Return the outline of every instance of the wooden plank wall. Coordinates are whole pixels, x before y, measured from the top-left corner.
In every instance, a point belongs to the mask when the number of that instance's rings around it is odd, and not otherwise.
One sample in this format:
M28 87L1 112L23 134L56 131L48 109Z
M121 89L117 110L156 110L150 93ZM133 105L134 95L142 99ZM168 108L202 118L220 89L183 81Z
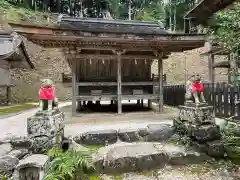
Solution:
M236 117L234 118L240 120L240 86L234 87L226 83L215 83L214 88L214 92L212 92L212 84L207 82L204 86L205 90L204 94L206 99L209 104L210 105L214 105L216 117L223 118L228 118L234 116ZM183 85L167 85L169 86L164 86L164 104L165 104L172 106L184 105L185 86Z
M117 61L113 60L94 60L86 59L84 60L77 60L77 71L78 81L85 82L94 82L98 81L107 82L116 82L117 78ZM127 81L125 82L134 81L150 81L151 79L151 65L152 61L150 60L136 60L132 59L134 60L122 60L122 81Z

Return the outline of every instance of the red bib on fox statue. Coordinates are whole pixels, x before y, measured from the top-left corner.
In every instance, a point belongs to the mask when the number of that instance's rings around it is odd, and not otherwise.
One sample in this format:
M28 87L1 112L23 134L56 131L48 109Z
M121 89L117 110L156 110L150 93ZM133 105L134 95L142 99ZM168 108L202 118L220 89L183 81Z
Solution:
M45 87L41 86L39 91L39 95L41 100L53 100L55 97L54 90L55 92L54 87Z
M204 88L201 82L192 82L192 86L191 89L192 87L192 92L198 92L199 93L204 91Z

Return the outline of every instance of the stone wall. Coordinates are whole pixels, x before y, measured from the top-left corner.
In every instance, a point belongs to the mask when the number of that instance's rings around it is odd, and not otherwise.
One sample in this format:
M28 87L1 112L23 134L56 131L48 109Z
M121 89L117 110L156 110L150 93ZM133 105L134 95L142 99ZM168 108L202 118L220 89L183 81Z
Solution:
M208 80L208 57L206 56L200 56L200 54L207 51L207 46L189 51L187 51L183 53L172 53L169 57L168 59L163 60L163 66L164 72L167 76L167 83L170 84L184 84L185 80L185 59L186 57L188 69L187 67L189 76L195 72L200 74L204 79L204 80ZM218 69L220 68L216 69L216 75L215 77L217 82L227 81L227 69ZM152 65L152 73L156 74L158 73L158 69L157 60L155 60ZM215 62L224 61L227 57L223 56L215 56Z
M49 78L53 80L56 84L56 94L59 100L67 100L71 98L71 88L62 86L64 85L61 82L61 73L66 72L64 73L69 73L70 69L67 62L60 49L55 49L53 48L49 49L43 48L32 43L25 40L28 53L32 62L34 63L35 69L31 70L15 69L12 70L12 83L16 86L12 90L12 100L15 102L34 101L38 101L38 94L40 83L40 79Z

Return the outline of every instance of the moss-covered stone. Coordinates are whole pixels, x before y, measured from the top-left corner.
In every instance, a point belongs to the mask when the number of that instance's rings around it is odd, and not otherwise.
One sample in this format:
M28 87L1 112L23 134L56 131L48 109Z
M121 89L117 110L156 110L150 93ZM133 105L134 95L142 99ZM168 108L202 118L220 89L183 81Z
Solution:
M228 122L226 126L224 127L223 131L222 135L223 133L222 139L226 153L230 159L232 159L235 163L240 164L240 124L235 122Z

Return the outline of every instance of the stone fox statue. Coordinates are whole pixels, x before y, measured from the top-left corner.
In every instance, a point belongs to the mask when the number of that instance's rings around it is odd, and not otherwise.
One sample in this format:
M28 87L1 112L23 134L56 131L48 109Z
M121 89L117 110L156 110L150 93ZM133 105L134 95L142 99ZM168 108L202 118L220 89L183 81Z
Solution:
M200 103L199 96L200 95L201 102L204 103L206 102L204 96L203 91L204 93L204 88L201 82L201 76L197 74L197 75L190 76L192 77L187 81L186 88L186 92L185 96L186 102L192 102L192 96L194 99L196 104L199 104Z
M57 98L55 96L55 89L53 85L53 81L49 79L44 79L43 81L42 79L42 83L41 86L39 90L40 107L40 110L52 110L53 108L54 107L58 105Z

